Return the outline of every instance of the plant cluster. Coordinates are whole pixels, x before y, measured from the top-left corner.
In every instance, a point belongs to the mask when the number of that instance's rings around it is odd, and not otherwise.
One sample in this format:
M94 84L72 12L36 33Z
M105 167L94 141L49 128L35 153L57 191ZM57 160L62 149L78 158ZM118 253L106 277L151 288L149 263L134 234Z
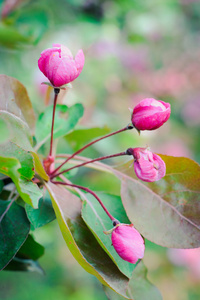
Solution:
M55 152L54 139L61 138L74 130L75 126L83 114L83 107L79 103L69 107L57 104L60 91L78 77L83 69L85 58L82 50L79 50L74 59L68 47L55 43L52 48L43 51L38 62L39 68L48 79L54 92L54 103L35 122L33 110L25 88L15 79L4 75L0 75L0 86L2 93L0 112L0 124L3 129L1 136L0 160L1 184L0 216L1 234L0 250L1 258L1 269L29 270L30 264L34 264L43 253L43 247L35 242L30 232L52 221L56 217L67 245L74 256L84 269L97 277L104 286L109 299L115 299L115 292L119 294L120 299L140 299L145 299L149 296L153 299L161 299L160 293L146 278L146 270L142 260L145 250L145 238L166 247L179 248L192 248L199 247L200 236L199 223L199 166L190 159L158 155L143 147L129 148L125 151L92 159L79 156L85 149L102 140L134 128L139 132L145 130L155 130L162 126L170 117L171 109L169 103L151 98L142 99L131 111L131 123L119 130L96 138L70 154L59 154ZM87 187L75 184L69 175L71 170L78 169L84 166L112 174L121 181L121 196L97 193ZM132 156L131 160L117 169L99 161L121 156ZM35 152L50 140L49 152L47 156ZM67 120L59 115L68 112ZM32 131L34 135L35 145L33 148ZM140 278L141 284L137 285L136 278Z

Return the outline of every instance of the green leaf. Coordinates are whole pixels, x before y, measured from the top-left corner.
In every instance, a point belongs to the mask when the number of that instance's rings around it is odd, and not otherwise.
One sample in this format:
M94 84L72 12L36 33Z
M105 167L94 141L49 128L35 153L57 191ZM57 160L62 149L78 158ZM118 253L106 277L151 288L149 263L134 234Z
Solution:
M23 28L23 33L27 36L30 42L36 44L41 38L45 32L47 30L48 30L50 25L49 22L52 16L50 15L49 14L49 9L44 5L39 4L33 0L32 3L33 4L24 6L23 9L18 9L15 15L17 19L15 23L15 24L18 28L22 30Z
M0 26L0 45L1 45L8 48L16 48L23 44L26 44L30 42L30 38L25 36L18 31L15 27L11 26L6 26L2 24Z
M47 181L49 180L49 178L46 172L45 171L37 153L36 153L32 151L30 151L33 157L34 161L35 170L38 175L42 178Z
M122 199L125 209L129 218L140 233L146 238L157 244L167 247L178 248L193 248L200 247L200 166L190 159L181 157L172 157L163 155L162 158L165 161L167 170L166 176L157 182L149 183L145 183L136 178L131 161L117 169L115 173L120 179L122 183L122 187L121 191Z
M4 185L3 181L1 179L0 181L0 194L2 192ZM0 175L1 177L1 172Z
M2 270L10 261L13 258L27 238L30 228L30 224L28 220L24 209L14 202L3 217L2 215L8 207L10 201L0 201L0 216L1 214L0 223L0 270Z
M26 259L18 258L17 256L13 258L9 264L5 267L4 271L21 271L36 272L43 275L44 273L44 271L41 267L38 262L31 259Z
M1 103L0 112L3 111L14 115L27 123L29 127L32 131L33 132L35 125L35 116L32 105L30 100L26 89L17 79L4 75L0 75L0 81L1 99ZM29 137L30 141L31 141L30 135Z
M18 171L21 167L21 165L18 160L14 158L10 158L2 157L0 155L0 172L8 176L12 179L16 186L18 192L22 199L29 204L34 207L38 207L38 201L42 194L37 185L20 175Z
M8 124L8 127L10 131L10 136L7 142L8 143L4 143L4 147L9 147L11 141L14 148L14 144L15 144L20 147L27 152L30 151L34 159L34 162L35 170L44 180L48 180L48 175L46 174L44 169L37 154L34 151L32 147L32 138L30 134L30 131L26 122L22 120L14 114L13 114L9 112L0 110L0 120ZM6 157L6 153L1 151L1 155L5 157ZM13 150L12 157L15 157L15 154Z
M19 250L16 255L5 268L4 270L15 271L35 271L43 274L44 273L42 269L36 260L40 258L44 253L44 247L38 243L33 239L32 235L28 235L28 237L25 242Z
M34 174L34 169L33 158L30 152L27 152L15 144L11 142L9 142L1 146L0 151L0 155L4 157L5 158L15 158L19 161L21 166L18 170L18 171L22 177L30 180L33 178Z
M82 104L78 103L70 107L65 106L67 105L61 105L57 104L56 107L55 117L54 130L54 138L58 138L63 136L69 133L75 126L83 115L83 111L84 111ZM36 124L36 133L35 133L37 141L38 142L40 146L50 139L52 116L53 106L49 106L45 111L45 112L40 115L38 120Z
M48 180L48 175L46 174L38 156L34 151L32 147L32 139L30 127L33 133L35 125L35 118L33 109L25 87L16 79L5 75L0 75L0 87L2 92L1 97L0 119L1 123L6 124L8 131L9 129L9 138L3 143L12 142L19 146L24 150L32 153L34 160L35 171L45 180Z
M145 266L141 260L138 265L136 267L133 273L133 275L130 281L129 282L127 291L130 298L136 300L162 300L162 297L159 291L147 278L147 270ZM109 300L124 300L125 298L115 293L110 289L104 286L104 290Z
M37 260L42 256L44 255L44 247L35 241L33 237L29 233L28 237L25 242L22 246L17 253L17 257L19 258L28 259Z
M0 172L8 176L12 179L15 184L18 191L23 200L29 204L34 207L38 207L38 200L41 198L42 194L40 190L36 184L31 181L34 175L34 168L33 159L32 155L16 145L10 142L9 143L2 145L0 149Z
M34 229L41 227L47 224L52 221L56 218L55 213L53 209L51 200L48 193L45 193L45 196L39 200L39 205L38 209L34 209L34 208L27 204L26 207L25 207L28 218L33 226Z
M128 282L128 278L121 273L116 266L102 248L84 222L81 217L81 201L78 197L71 193L63 187L59 187L49 182L46 186L50 194L56 215L61 231L69 249L75 258L84 269L91 274L95 275L99 280L103 284L110 287L118 293L126 297L126 286Z
M68 134L65 138L72 147L74 151L76 151L93 139L104 135L109 133L110 131L110 129L106 126L105 126L101 128L97 127L93 128L83 128L75 130L71 133Z
M6 143L9 139L10 135L10 131L8 125L4 120L0 119L0 133L1 131L0 138L0 144L2 144Z
M125 261L121 258L119 256L114 249L111 242L111 236L105 235L103 231L107 231L113 227L110 219L104 211L96 199L92 195L88 194L84 194L83 199L86 198L86 201L84 201L82 212L82 216L87 225L95 236L102 247L118 267L121 272L129 278L131 278L133 270L137 266ZM110 195L101 193L96 193L100 198L110 213L118 220L123 223L130 224L130 222L126 214L122 204L121 199L119 196Z
M24 121L14 114L11 113L0 109L0 119L7 124L8 127L10 131L10 136L8 141L14 143L22 148L27 151L33 151L32 144L32 138L30 132L30 130L26 122Z

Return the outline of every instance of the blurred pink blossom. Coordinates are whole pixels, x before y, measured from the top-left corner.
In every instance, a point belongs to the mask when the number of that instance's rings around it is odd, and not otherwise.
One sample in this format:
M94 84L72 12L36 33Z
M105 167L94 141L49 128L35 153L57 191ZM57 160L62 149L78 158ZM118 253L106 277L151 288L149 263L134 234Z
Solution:
M156 150L156 152L161 153L167 155L181 157L187 157L192 158L192 154L189 150L185 142L178 138L170 138L170 140L164 141L159 145L157 145Z
M169 249L168 252L169 257L172 263L179 266L186 266L191 272L191 274L199 280L200 280L200 248L197 248L193 249Z
M182 116L187 124L187 125L192 126L196 126L200 125L200 95L199 95L195 98L189 100L191 101L186 102L182 109Z

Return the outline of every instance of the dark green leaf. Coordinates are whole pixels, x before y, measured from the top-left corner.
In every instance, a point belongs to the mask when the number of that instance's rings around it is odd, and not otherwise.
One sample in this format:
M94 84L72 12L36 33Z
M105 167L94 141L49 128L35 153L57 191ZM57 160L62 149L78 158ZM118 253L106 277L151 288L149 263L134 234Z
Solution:
M44 272L42 268L41 267L38 262L30 259L26 259L18 258L17 256L13 258L9 264L5 267L4 271L21 271L36 272L42 274L44 274Z
M103 231L107 231L113 227L110 219L104 211L96 199L92 195L88 194L84 194L83 199L86 198L86 200L83 205L82 216L87 225L93 233L96 238L100 244L117 266L118 266L119 270L129 278L131 277L136 264L134 265L125 261L121 258L118 255L111 244L111 236L105 235ZM126 214L122 204L121 199L119 196L110 195L101 193L96 193L100 198L110 213L118 220L122 223L131 224Z
M4 184L2 180L0 180L0 193L1 193L4 186ZM1 172L0 174L1 176Z
M4 216L2 215L6 210L11 201L0 201L0 256L0 270L4 268L15 255L26 239L30 229L30 224L28 220L24 209L16 204L14 201Z
M142 261L140 261L140 262L135 269L133 273L133 275L130 281L129 282L127 292L130 298L136 300L162 300L162 297L158 289L152 284L148 281L147 276L147 270ZM104 287L105 292L109 300L124 300L125 298L115 293L110 289L106 287Z
M52 221L56 218L55 213L53 209L51 200L48 193L47 194L46 192L44 197L40 199L38 209L35 209L31 206L27 204L25 210L26 208L26 211L28 218L33 226L34 229L43 226L48 223Z
M83 106L78 103L68 108L66 105L56 105L55 121L54 126L54 138L62 137L63 136L69 133L75 126L83 115ZM36 136L37 142L41 145L45 143L46 141L50 139L52 116L53 107L49 106L45 111L45 112L40 115L38 120L36 124Z
M56 215L61 231L70 251L82 267L88 272L96 276L100 282L116 291L118 293L126 297L126 287L129 279L121 273L110 258L101 247L93 235L84 222L81 217L81 202L79 198L62 187L59 187L51 183L47 183L46 185L51 197L53 205Z
M44 247L35 241L31 235L28 235L28 237L25 242L19 250L16 255L9 263L5 268L4 270L15 271L29 271L34 272L32 271L38 272L43 274L44 273L42 269L36 260L41 257L44 253Z
M25 242L22 246L17 253L17 257L19 258L26 259L38 260L44 253L44 247L35 241L32 235L28 235L28 237Z

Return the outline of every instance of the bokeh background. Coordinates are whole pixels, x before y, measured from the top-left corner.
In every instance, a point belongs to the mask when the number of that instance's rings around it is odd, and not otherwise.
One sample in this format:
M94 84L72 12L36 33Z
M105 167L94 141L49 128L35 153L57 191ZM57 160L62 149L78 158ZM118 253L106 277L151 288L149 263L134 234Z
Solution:
M170 102L172 107L172 114L169 121L158 130L151 132L142 132L141 136L132 131L121 134L99 143L83 154L89 157L95 157L123 151L130 147L144 147L148 144L153 152L177 156L185 156L200 162L200 4L198 0L77 0L9 0L0 2L1 17L0 26L0 72L18 79L26 86L36 114L38 116L53 99L46 97L47 87L40 85L45 79L38 69L37 62L41 51L55 43L61 43L70 48L74 56L81 47L85 55L85 65L81 74L61 100L69 106L79 101L85 108L85 113L78 128L101 127L106 131L117 130L127 125L131 121L129 108L133 108L142 98L151 97ZM82 300L86 299L107 300L101 285L96 279L85 272L73 258L66 247L56 222L55 221L32 233L36 240L46 247L46 254L38 261L45 272L13 273L6 271L0 272L0 299L10 300L55 299ZM160 290L164 300L200 300L200 249L184 253L166 249L147 241L144 261L149 270L148 277ZM74 176L74 182L85 185L95 190L104 190L117 194L119 190L119 182L108 176L83 169ZM67 137L58 144L58 152L71 152L75 146L71 141L71 137ZM118 164L123 160L117 159L111 164Z

